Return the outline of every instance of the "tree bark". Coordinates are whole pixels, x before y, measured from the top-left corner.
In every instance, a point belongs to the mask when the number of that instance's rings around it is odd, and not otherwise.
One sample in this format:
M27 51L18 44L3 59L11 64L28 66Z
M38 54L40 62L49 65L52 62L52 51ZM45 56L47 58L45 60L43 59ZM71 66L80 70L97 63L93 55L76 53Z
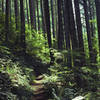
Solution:
M27 21L29 27L29 7L28 9L29 5L28 7L28 1L26 0L26 4L27 16Z
M42 23L42 29L45 35L46 32L45 25L44 15L43 4L43 0L40 0L41 10Z
M6 0L6 11L5 24L6 34L5 38L6 37L5 41L8 42L9 40L9 24L10 12L10 1L8 0Z
M89 52L90 58L90 62L92 59L92 53L93 53L92 49L92 45L91 34L89 20L89 16L88 12L87 8L88 10L87 1L85 0L83 0L84 13L85 15L86 27L88 40Z
M52 22L52 28L53 38L55 38L55 34L54 27L55 29L54 24L54 13L53 9L54 11L53 4L53 0L51 0L51 10Z
M2 0L2 13L4 13L4 0Z
M19 19L19 14L18 5L18 1L16 0L14 0L14 5L15 13L15 17L16 29L17 30L19 29L19 25L18 27L19 21L18 22Z
M30 13L31 26L31 29L35 29L36 31L36 21L35 8L35 1L33 0L29 0Z
M38 32L40 29L40 19L39 16L40 18L39 11L39 7L38 0L36 0L37 12L37 16L38 28Z
M72 50L76 50L78 47L78 42L76 32L75 23L73 9L72 4L72 0L68 0L68 3L69 7L68 5L69 9L69 23L70 29L70 33L72 44Z
M25 18L24 7L23 0L20 0L20 10L21 22L21 38L20 36L21 40L20 38L21 43L20 44L23 50L22 51L24 54L26 50L25 35Z
M82 28L81 19L80 14L79 1L80 0L74 0L75 10L76 20L77 30L78 34L79 48L81 52L84 52L84 45L83 41Z
M99 54L100 52L100 0L95 0L96 9L97 21L98 34L99 44Z
M45 25L46 29L47 35L49 47L50 49L52 47L51 38L50 23L50 17L49 8L49 4L48 0L45 0L43 1L44 5L44 11L45 23L46 27Z
M61 8L62 2L62 0L57 0L58 10L58 49L61 50L63 49L63 43L64 37L63 39L64 35L62 31L63 29L62 20L62 11L61 13L62 9L62 6Z

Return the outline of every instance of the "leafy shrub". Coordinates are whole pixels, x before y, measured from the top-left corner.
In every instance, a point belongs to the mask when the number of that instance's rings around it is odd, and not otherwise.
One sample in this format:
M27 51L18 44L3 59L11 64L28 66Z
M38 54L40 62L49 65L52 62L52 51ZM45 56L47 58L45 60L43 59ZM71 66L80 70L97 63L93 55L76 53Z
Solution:
M35 30L31 32L32 31L28 30L26 32L26 40L27 48L27 52L32 55L38 57L36 58L40 58L42 61L46 61L49 62L50 60L49 55L50 57L49 53L49 50L47 40L47 38L42 35L44 34L40 32L36 32Z
M71 100L76 96L81 95L85 95L83 94L90 91L94 92L97 91L97 87L98 89L100 84L98 75L99 73L97 72L99 71L94 68L89 66L90 65L91 65L89 61L88 60L85 66L78 66L74 67L76 66L71 67L67 66L67 57L68 51L64 51L61 53L65 55L61 58L65 58L63 61L62 59L62 63L57 63L55 59L55 61L54 65L49 68L50 72L50 76L47 76L47 80L46 84L48 88L50 85L50 90L54 100L63 100L64 97L64 100ZM76 56L80 58L81 58L81 54L77 52L73 52L74 57L76 57ZM80 81L77 85L77 82L76 77L78 76L81 82ZM68 92L68 90L66 93L66 89L71 90L71 89L76 91L70 92L72 91ZM59 82L60 84L60 86L56 83ZM86 100L90 100L92 99L88 99ZM56 53L57 55L57 50ZM56 60L56 55L55 58ZM65 97L64 95L65 93Z
M4 53L7 54L11 54L10 49L5 46L1 46L0 44L0 52L4 54Z
M14 63L16 62L14 62L9 58L0 58L0 67L1 65L0 70L1 72L8 73L9 76L13 84L13 86L19 87L22 86L20 87L25 87L27 91L28 90L32 90L32 89L29 83L31 79L29 78L33 77L31 75L33 74L30 75L31 72L33 72L33 70L29 68L25 68L23 67L22 69L22 64L21 66L19 62Z

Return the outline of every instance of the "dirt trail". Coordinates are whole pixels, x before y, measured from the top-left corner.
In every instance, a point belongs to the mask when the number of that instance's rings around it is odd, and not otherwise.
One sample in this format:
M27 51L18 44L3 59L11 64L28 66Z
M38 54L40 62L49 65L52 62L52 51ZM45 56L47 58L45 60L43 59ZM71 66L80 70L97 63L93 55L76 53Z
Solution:
M34 91L34 95L32 99L32 100L48 100L47 97L48 99L48 95L47 92L44 87L43 80L44 76L43 75L39 75L41 76L38 76L32 85L35 90Z

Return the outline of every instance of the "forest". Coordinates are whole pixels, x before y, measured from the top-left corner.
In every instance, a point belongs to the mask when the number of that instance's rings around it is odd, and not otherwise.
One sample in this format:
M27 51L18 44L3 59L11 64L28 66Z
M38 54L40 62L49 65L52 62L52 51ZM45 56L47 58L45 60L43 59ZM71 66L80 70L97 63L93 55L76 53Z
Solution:
M100 100L100 0L0 0L0 100Z

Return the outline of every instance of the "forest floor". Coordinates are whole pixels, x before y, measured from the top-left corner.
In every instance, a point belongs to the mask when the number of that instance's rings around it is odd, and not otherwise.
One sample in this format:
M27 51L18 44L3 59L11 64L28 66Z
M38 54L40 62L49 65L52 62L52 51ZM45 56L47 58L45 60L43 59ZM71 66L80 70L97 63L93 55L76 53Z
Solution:
M34 89L35 87L33 99L31 100L49 100L47 99L48 97L47 91L46 91L43 83L42 82L44 77L45 76L42 75L38 76L33 84L32 85Z
M6 46L2 45L0 45L0 100L49 100L48 97L50 97L50 92L47 90L50 90L46 88L44 82L45 78L44 73L45 75L48 71L48 67L51 66L47 63L43 63L42 61L35 57L33 57L28 54L23 55L22 53L18 52L12 52L14 51L10 48ZM89 92L84 91L84 93L88 94L88 98L92 97L91 98L93 99L85 99L88 100L100 100L100 89L97 89L99 90L95 92L87 91ZM59 100L57 99L49 99L52 100ZM77 94L79 95L82 93L80 92ZM52 78L51 76L49 80ZM96 97L95 95L96 93ZM69 100L68 98L67 100Z
M8 98L10 98L10 100L49 100L47 98L47 92L45 90L44 86L42 82L43 78L44 78L42 74L45 73L46 73L47 69L49 66L49 64L42 63L41 61L36 58L32 57L29 55L28 54L24 55L19 53L15 53L10 50L11 49L4 46L0 46L0 74L1 72L0 79L0 100L9 100ZM11 81L11 82L12 83L8 84L8 80L6 83L6 74L8 74L8 75L7 79ZM9 89L8 86L8 85L10 85ZM5 90L4 87L7 87ZM15 67L13 70L14 65ZM9 94L6 93L10 92L9 93ZM2 76L3 73L3 78ZM2 81L4 82L1 82ZM32 89L29 89L30 88ZM6 95L3 95L4 94Z

